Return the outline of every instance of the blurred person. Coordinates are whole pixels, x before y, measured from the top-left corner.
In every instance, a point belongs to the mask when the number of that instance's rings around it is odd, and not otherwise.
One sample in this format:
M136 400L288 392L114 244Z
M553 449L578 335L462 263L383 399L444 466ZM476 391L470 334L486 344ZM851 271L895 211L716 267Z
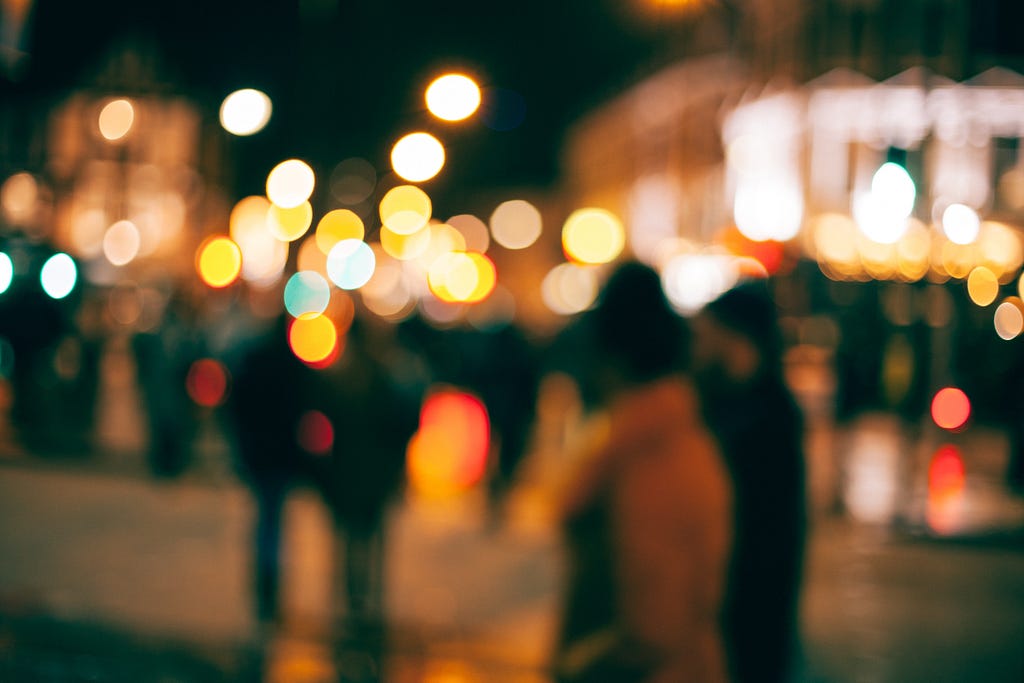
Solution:
M561 509L570 556L569 581L555 665L557 680L564 682L717 682L729 680L719 621L731 540L731 492L725 466L701 418L697 395L684 373L688 335L684 321L670 309L655 271L636 263L626 263L613 274L603 291L598 307L584 320L584 337L589 337L589 363L581 379L598 406L561 497Z
M406 378L404 368L415 374L415 364L408 362L383 321L373 328L368 320L356 319L347 333L341 357L320 376L319 401L334 430L333 445L326 459L319 461L317 479L326 502L333 515L342 550L336 556L344 557L344 567L339 567L349 622L358 627L375 626L383 614L384 525L387 508L404 482L406 445L418 426L420 385L415 380Z
M707 421L717 437L730 472L734 491L735 542L726 599L724 626L734 680L739 683L784 681L789 675L798 632L798 605L806 532L805 469L802 445L802 416L783 378L782 340L774 304L763 285L751 283L732 289L710 304L694 320L696 374Z
M151 473L157 477L173 477L182 473L189 465L191 454L190 447L196 428L192 405L186 392L186 379L191 363L200 357L201 345L194 330L194 317L188 301L177 291L172 294L157 328L137 333L132 340L132 349L135 355L139 387L142 394L149 433L147 460Z
M256 508L252 535L253 553L253 594L256 614L260 620L272 621L280 618L280 597L283 512L286 498L291 488L306 470L305 461L296 437L297 426L310 401L310 369L293 355L287 341L288 318L283 313L271 327L248 348L242 351L233 372L233 382L228 404L234 423L240 474L252 492Z

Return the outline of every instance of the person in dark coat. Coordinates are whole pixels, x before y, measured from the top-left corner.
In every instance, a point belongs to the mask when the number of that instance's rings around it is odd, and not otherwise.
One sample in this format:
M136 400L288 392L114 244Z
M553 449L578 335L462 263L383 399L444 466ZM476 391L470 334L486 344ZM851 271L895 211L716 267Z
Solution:
M287 342L287 317L283 316L244 353L233 373L233 382L228 404L234 422L241 475L252 491L256 508L253 532L253 548L254 596L257 616L265 621L279 618L279 604L283 510L288 492L304 470L304 456L299 447L296 436L297 426L309 403L310 369L292 354Z
M724 628L734 681L740 683L784 681L789 675L798 632L798 605L806 532L805 467L802 444L802 416L785 383L782 370L782 343L774 303L760 283L750 283L731 290L707 306L694 320L696 366L706 417L721 446L734 486L735 545L726 598Z
M383 597L384 521L388 507L404 482L406 447L418 425L420 388L415 381L404 381L397 373L406 363L388 328L371 328L372 323L357 318L348 332L342 357L320 375L318 392L323 410L333 425L334 435L333 447L327 458L319 461L317 478L326 503L333 515L339 537L344 540L344 591L348 619L358 626L374 626L382 615Z

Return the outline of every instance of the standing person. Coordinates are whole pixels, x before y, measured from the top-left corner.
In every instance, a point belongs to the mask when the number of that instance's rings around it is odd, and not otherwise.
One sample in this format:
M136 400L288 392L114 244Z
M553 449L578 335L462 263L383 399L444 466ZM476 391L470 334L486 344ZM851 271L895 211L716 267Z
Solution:
M718 439L730 471L735 493L735 543L725 610L725 631L734 680L740 683L785 681L789 675L798 632L798 604L806 531L806 503L801 414L782 376L782 341L774 305L763 286L753 283L733 289L708 305L694 321L697 374L707 421Z
M255 612L261 620L276 620L280 615L280 587L283 510L288 492L303 470L303 457L296 439L297 425L308 404L309 378L311 370L292 354L287 341L287 318L283 314L273 326L248 349L235 369L229 404L234 420L241 475L252 491L256 508L253 531L253 559Z
M559 682L719 683L729 679L720 634L719 619L729 554L731 494L725 467L701 419L696 393L683 373L687 335L683 320L670 309L655 271L634 262L619 267L606 285L599 304L586 323L593 356L590 364L600 409L561 501L570 550L570 580L561 638L555 664Z
M347 334L344 351L339 361L322 374L321 401L333 426L335 437L330 455L321 465L318 478L326 503L333 514L339 537L343 540L343 580L348 618L358 627L375 627L383 616L384 536L385 512L404 480L406 445L418 426L419 388L414 382L399 382L393 370L407 366L400 350L393 342L390 328L371 328L372 323L357 318Z

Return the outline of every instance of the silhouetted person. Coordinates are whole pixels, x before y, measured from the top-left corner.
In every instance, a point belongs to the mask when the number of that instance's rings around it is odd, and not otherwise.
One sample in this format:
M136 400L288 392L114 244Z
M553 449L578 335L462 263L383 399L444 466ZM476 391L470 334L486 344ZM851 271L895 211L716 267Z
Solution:
M645 266L628 262L611 275L597 307L583 324L590 339L590 384L601 407L561 499L570 552L569 586L556 667L558 680L578 682L719 682L729 680L719 621L729 556L731 495L726 468L702 420L695 390L683 374L687 351L685 322L668 307L657 274Z
M784 381L782 371L782 343L774 305L763 286L753 282L731 290L707 306L694 321L696 361L707 421L719 440L732 477L735 494L735 545L725 610L725 631L735 680L741 683L783 681L788 676L798 631L798 603L806 530L804 458L802 447L802 417Z
M282 317L244 353L234 372L229 404L235 422L241 474L253 493L256 510L253 538L254 593L257 614L262 619L276 619L279 615L281 561L282 513L287 494L304 468L304 460L297 441L297 426L309 403L308 395L311 370L292 354L287 341L287 318Z
M147 460L151 473L159 477L171 477L179 474L187 468L191 454L190 449L195 430L193 407L186 393L186 380L190 364L199 357L199 346L191 324L188 303L176 292L169 301L160 324L157 328L137 334L131 342L137 362L137 373L149 430L149 446Z
M370 328L368 321L356 320L347 334L342 358L321 374L320 402L333 427L335 436L332 451L322 464L318 476L327 504L333 513L339 535L344 541L344 587L349 619L360 626L373 625L381 617L384 546L383 528L386 509L404 481L406 445L418 426L419 387L398 381L391 368L402 366L399 349L388 336L390 330Z

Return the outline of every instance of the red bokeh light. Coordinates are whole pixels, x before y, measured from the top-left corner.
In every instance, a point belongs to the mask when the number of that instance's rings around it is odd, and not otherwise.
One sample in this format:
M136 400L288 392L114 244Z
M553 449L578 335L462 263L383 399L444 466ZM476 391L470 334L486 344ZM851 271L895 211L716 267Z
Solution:
M197 405L210 408L219 406L224 402L227 396L228 382L228 373L223 364L214 359L206 358L195 361L191 366L186 377L186 389L189 396Z
M321 412L316 410L312 410L303 414L299 421L297 432L297 441L304 450L315 455L324 455L330 452L334 443L334 428L329 418Z
M939 427L949 430L957 430L964 426L969 418L971 411L971 405L969 399L962 390L952 387L946 387L937 392L932 402L931 409L932 418Z
M929 495L942 498L959 494L963 491L965 483L965 468L963 458L959 449L955 446L947 444L939 448L933 456L929 466L928 479Z

